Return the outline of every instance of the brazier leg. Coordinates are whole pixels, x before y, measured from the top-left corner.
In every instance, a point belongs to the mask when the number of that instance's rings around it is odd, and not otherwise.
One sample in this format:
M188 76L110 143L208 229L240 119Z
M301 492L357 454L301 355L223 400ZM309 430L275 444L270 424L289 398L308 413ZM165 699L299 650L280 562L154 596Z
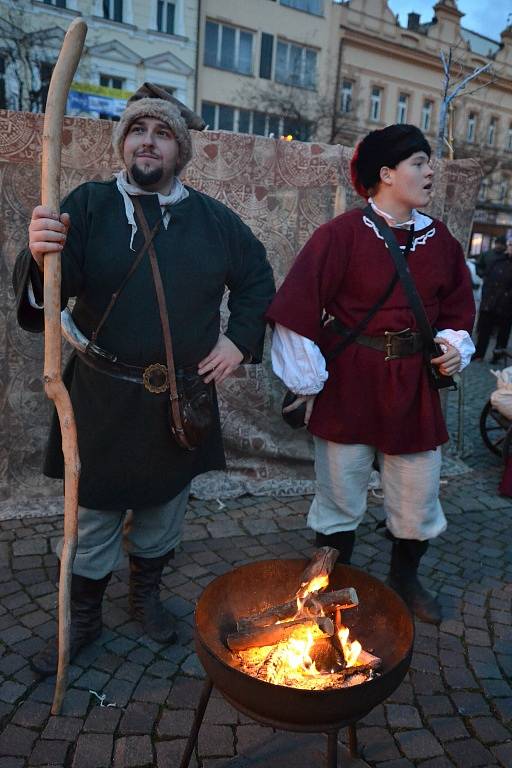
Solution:
M213 686L211 679L208 676L205 681L197 708L193 723L180 766L180 768L188 768L193 751L197 741L198 735L212 690Z
M357 757L358 753L358 746L357 739L356 724L352 724L348 726L348 730L349 750L351 757Z
M338 768L338 731L336 731L327 733L328 739L327 762L326 768Z

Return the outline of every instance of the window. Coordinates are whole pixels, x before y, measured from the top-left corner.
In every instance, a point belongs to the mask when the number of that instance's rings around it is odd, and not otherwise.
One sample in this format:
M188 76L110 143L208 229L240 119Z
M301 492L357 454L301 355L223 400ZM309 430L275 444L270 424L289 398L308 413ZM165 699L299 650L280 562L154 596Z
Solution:
M103 0L103 18L113 20L119 22L123 22L123 0Z
M409 98L408 94L400 93L399 95L397 107L397 124L403 124L407 123L408 104Z
M277 49L275 75L275 80L278 82L295 86L314 89L316 86L316 75L317 53L315 50L279 40L277 44Z
M323 14L323 0L280 0L280 5L286 6L312 14L322 16Z
M510 123L509 126L507 136L507 142L506 147L507 151L512 151L512 123Z
M157 31L169 34L174 34L175 14L175 3L169 2L166 0L157 0Z
M108 88L123 89L124 85L124 79L122 78L105 74L100 74L100 85Z
M341 102L340 109L342 113L348 113L352 111L352 103L353 83L347 80L343 80L342 84L341 97Z
M382 89L378 87L374 86L371 90L370 105L370 120L376 122L380 120L381 112L382 93Z
M310 127L307 123L291 118L282 117L277 115L270 115L263 112L250 110L206 102L202 102L201 113L203 118L211 130L233 130L242 133L278 138L284 135L292 135L294 139L305 141L309 139Z
M497 117L491 117L488 128L487 137L487 142L488 146L494 146L496 136L497 124Z
M55 7L66 8L66 0L43 0L44 4L54 5Z
M431 130L432 120L433 106L433 102L429 100L424 100L423 104L421 116L421 127L422 131L427 132Z
M262 33L261 39L260 62L260 67L259 74L260 78L271 79L272 75L273 44L274 36L266 33Z
M498 199L499 197L499 202L504 203L506 203L508 195L508 180L504 180L500 182L499 188Z
M475 141L476 129L476 115L474 112L470 112L468 116L467 124L466 137L467 142L471 143Z
M54 65L46 62L42 62L39 64L40 82L40 89L38 101L38 106L41 112L45 111L51 77Z
M238 72L244 74L252 74L252 54L253 34L237 28L206 21L204 64Z
M6 61L4 57L0 57L0 109L7 109L6 92L5 74L6 66Z

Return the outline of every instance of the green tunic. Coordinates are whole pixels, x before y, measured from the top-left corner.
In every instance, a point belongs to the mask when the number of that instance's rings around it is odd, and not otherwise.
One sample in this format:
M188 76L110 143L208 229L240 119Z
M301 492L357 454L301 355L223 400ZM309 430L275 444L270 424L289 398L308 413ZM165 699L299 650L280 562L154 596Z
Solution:
M162 224L154 241L166 296L176 367L194 366L211 351L217 340L220 328L220 307L225 287L229 288L229 320L225 334L256 363L261 360L265 325L263 316L275 290L271 270L262 245L236 214L219 202L190 188L188 197L170 208L171 218L166 231ZM151 394L140 384L124 381L94 370L72 355L63 377L70 392L75 414L82 467L79 489L79 504L96 509L144 508L172 499L199 473L225 467L219 419L205 444L191 453L176 446L168 427L168 394ZM70 297L77 297L72 316L80 329L89 339L112 295L122 281L144 240L139 228L130 251L131 228L125 215L124 202L114 182L88 182L75 189L63 202L61 211L70 213L71 225L62 259L62 307ZM142 366L166 360L157 302L149 261L146 255L126 286L96 341L126 364ZM29 275L36 284L39 276L28 250L19 254L14 271L14 284L18 301L18 321L24 329L38 333L43 327L43 313L30 305L26 288ZM51 477L63 477L60 427L54 413L43 473ZM151 228L161 215L157 195L139 197Z

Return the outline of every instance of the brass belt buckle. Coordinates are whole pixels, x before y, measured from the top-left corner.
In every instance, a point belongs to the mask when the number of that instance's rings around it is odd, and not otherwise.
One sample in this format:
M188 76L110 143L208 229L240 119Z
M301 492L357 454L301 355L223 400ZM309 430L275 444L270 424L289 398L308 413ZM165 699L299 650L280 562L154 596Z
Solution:
M154 363L146 367L143 372L142 377L144 386L150 393L162 393L166 391L169 385L168 374L166 366L158 363Z
M407 328L400 331L395 332L389 331L385 331L384 334L386 338L385 345L385 350L386 354L385 357L385 361L393 360L394 359L398 359L401 355L392 354L392 343L393 337L402 335L410 332L410 328Z

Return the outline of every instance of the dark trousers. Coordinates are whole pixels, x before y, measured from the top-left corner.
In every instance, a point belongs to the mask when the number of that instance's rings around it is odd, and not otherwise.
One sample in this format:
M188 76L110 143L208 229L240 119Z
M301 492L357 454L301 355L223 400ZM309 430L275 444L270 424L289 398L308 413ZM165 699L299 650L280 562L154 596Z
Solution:
M485 354L494 328L497 327L496 351L506 349L512 325L512 318L497 315L493 312L481 311L479 315L477 326L477 340L475 356L483 358Z

